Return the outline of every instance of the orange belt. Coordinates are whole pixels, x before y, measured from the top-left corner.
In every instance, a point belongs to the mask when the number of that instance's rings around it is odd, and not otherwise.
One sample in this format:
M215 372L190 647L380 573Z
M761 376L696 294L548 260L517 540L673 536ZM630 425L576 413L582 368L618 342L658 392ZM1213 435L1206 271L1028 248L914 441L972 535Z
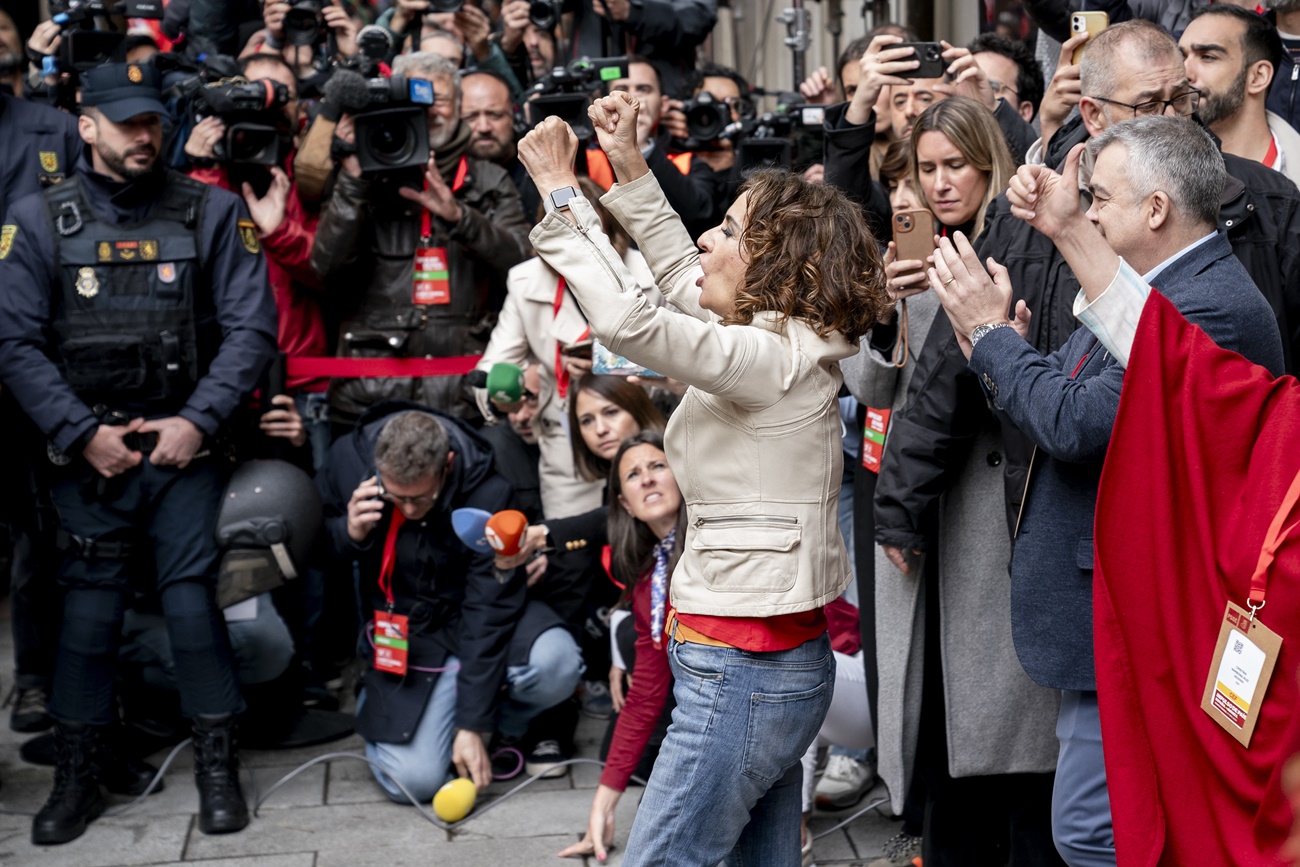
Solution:
M736 649L734 645L705 635L680 622L676 617L675 611L670 611L669 620L665 632L671 634L676 641L683 643L695 643L710 646Z

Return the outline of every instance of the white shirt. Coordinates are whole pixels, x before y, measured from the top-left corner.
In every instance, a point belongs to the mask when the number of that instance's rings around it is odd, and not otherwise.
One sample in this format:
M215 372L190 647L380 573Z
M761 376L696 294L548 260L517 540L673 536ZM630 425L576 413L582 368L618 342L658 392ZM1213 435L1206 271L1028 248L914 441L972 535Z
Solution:
M1121 256L1118 272L1106 289L1090 303L1082 290L1077 294L1073 307L1074 315L1089 328L1120 365L1126 368L1141 314L1151 290L1151 282L1175 260L1214 238L1217 233L1211 232L1159 264L1144 275L1139 275Z

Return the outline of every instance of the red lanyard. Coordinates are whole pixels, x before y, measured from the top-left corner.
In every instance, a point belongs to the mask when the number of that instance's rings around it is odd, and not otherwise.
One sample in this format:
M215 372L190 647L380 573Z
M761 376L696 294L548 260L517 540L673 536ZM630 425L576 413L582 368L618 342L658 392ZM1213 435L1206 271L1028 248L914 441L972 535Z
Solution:
M1270 168L1274 168L1279 154L1276 138L1270 135L1270 143L1267 153L1262 161L1264 165Z
M378 579L378 586L386 597L388 609L391 613L394 605L394 595L392 589L392 573L395 565L396 555L396 545L399 532L406 519L404 514L400 509L394 508L384 544L380 573Z
M570 378L562 357L562 343L556 338L556 347L555 372L557 387L557 392L561 400L567 396ZM558 279L556 294L553 303L553 319L557 318L564 301L567 285L565 278L561 275ZM578 339L586 339L590 332L589 326Z
M458 164L451 188L453 194L459 192L463 187L466 181L468 173L468 166L467 157L462 155ZM424 209L421 214L421 237L427 239L431 237L431 216L428 210ZM424 188L427 192L428 186L426 181Z
M1264 606L1267 583L1267 571L1274 559L1278 548L1290 533L1300 524L1300 519L1293 523L1284 530L1282 526L1300 498L1300 472L1293 480L1268 529L1251 582L1248 604L1253 616L1256 611Z

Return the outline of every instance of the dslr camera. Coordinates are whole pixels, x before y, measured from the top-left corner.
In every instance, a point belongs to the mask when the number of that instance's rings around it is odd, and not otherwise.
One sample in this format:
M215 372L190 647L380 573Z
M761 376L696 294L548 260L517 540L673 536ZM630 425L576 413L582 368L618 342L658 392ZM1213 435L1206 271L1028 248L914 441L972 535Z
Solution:
M766 112L727 127L723 135L735 142L737 167L742 173L755 168L775 166L789 168L791 164L793 137L796 132L806 129L820 129L824 120L824 107L804 104L797 94L783 94L776 111Z
M125 37L125 29L119 31L113 28L112 17L163 19L163 5L161 0L126 0L116 3L99 0L51 0L50 7L54 22L62 28L62 39L57 59L61 70L83 72L108 62ZM96 19L103 19L104 27L97 27Z
M241 79L221 81L198 88L194 95L193 111L195 123L207 117L218 117L226 127L225 136L214 146L213 154L217 162L265 166L282 165L289 153L292 131L288 129L281 110L290 100L289 89L283 84L265 79L251 82Z
M289 45L314 45L320 40L325 29L323 11L326 0L291 0L291 8L285 14L282 26L285 43Z
M563 6L562 0L531 0L529 12L529 21L536 27L543 30L553 30L558 23L562 14Z
M354 114L356 152L362 171L367 173L382 172L424 166L430 158L426 109L434 103L433 85L429 81L394 75L389 78L378 77L366 80L367 103Z
M569 125L580 140L589 140L595 133L587 113L592 94L611 81L627 77L628 59L625 55L616 57L582 58L573 61L566 66L556 68L537 82L526 97L525 108L530 128L550 116L558 116Z

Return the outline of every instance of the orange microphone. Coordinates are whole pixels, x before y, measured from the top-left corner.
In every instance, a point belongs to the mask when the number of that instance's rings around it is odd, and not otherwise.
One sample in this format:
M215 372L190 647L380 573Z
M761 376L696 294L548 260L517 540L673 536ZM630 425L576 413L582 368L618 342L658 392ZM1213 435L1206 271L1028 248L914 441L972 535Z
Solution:
M524 535L528 525L527 517L521 512L516 510L506 510L493 514L487 521L484 528L484 536L495 553L505 556L514 556L520 552Z

